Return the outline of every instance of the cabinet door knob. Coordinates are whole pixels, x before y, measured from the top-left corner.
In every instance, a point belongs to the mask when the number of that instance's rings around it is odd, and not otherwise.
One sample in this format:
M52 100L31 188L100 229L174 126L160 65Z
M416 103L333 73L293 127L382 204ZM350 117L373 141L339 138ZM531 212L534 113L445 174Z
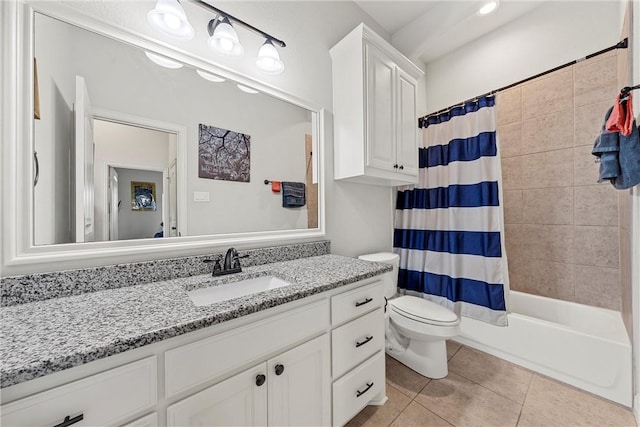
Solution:
M54 426L55 427L65 427L70 426L83 420L84 418L83 414L81 412L81 414L73 418L69 417L71 416L66 416L63 421L63 422Z
M403 165L400 165L399 168L401 170L405 169L404 168Z
M275 371L276 375L281 375L284 371L284 366L281 364L277 364L275 367Z
M256 384L257 386L261 386L265 383L266 379L266 376L262 374L260 374L256 376Z
M398 164L394 164L394 166L393 167L397 169L399 167Z

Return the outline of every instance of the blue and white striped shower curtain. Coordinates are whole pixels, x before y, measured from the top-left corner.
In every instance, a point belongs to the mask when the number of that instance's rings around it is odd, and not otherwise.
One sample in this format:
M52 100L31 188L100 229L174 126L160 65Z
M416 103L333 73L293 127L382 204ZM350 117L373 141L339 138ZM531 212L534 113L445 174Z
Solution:
M439 115L430 116L420 123L423 130L423 146L419 150L419 184L412 186L400 187L397 196L394 236L394 251L400 255L399 288L407 294L417 295L445 306L458 314L502 326L507 324L505 293L506 264L502 257L502 209L499 195L500 167L497 149L495 96L485 96Z

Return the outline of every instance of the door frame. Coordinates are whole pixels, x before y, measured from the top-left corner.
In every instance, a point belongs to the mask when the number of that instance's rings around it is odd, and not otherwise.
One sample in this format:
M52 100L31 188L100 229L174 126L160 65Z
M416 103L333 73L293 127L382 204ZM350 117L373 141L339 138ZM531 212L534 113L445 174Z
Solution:
M94 119L125 125L133 126L168 133L172 133L176 135L177 152L176 159L177 175L177 189L176 206L178 221L177 228L184 236L187 231L186 224L187 202L187 180L186 165L187 127L178 124L150 119L125 113L94 107ZM167 182L168 172L168 168L162 169L154 169L147 166L138 166L131 164L105 162L101 172L105 178L105 183L108 178L108 167L111 166L115 167L163 172L163 185ZM165 211L164 200L163 203L163 222L165 222L164 235L168 237L167 230L166 220L168 217L168 210ZM108 227L109 223L106 214L103 223L103 227ZM106 207L107 199L106 192L103 202Z

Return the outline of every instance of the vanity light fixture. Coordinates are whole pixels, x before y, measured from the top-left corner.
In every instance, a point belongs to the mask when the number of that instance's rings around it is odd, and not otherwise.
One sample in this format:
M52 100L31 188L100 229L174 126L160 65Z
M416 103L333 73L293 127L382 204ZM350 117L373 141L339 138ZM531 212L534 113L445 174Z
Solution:
M497 9L500 3L499 0L493 0L486 3L478 10L478 14L482 16L487 15L491 13Z
M214 74L200 70L201 69L196 69L197 74L204 79L207 80L211 82L218 83L223 82L226 80Z
M258 57L256 61L256 65L264 72L270 74L278 74L284 71L284 64L280 58L278 53L271 40L268 38L260 49L258 53Z
M207 42L210 48L225 55L232 56L239 56L244 53L244 49L240 43L238 36L233 26L241 26L265 39L265 42L258 52L256 63L259 69L268 74L276 74L281 73L284 69L284 64L275 46L284 48L287 45L282 41L263 31L221 10L202 0L190 0L194 3L215 14L215 18L209 21L207 30L208 30L210 37Z
M256 90L240 84L237 84L237 87L242 91L249 94L256 94L260 92Z
M158 0L155 8L148 13L147 18L149 23L156 29L167 35L178 39L189 40L193 38L194 34L194 29L188 21L184 10L178 0Z
M237 33L226 16L219 16L219 17L208 22L208 30L210 37L207 42L210 48L224 55L233 56L242 56L244 53L244 49L240 43Z
M183 67L183 64L181 63L166 57L149 51L145 51L145 55L154 63L163 67L171 69L178 69Z

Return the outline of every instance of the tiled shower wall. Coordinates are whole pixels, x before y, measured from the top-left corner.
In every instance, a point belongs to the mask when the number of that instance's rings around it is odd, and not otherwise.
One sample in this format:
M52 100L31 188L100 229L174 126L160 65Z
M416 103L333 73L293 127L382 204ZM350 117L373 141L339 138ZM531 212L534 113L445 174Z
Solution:
M618 192L608 183L598 184L598 165L591 153L594 141L598 135L607 109L612 106L619 89L617 51L612 51L515 87L497 94L498 133L501 149L506 241L511 289L621 311L621 290Z

